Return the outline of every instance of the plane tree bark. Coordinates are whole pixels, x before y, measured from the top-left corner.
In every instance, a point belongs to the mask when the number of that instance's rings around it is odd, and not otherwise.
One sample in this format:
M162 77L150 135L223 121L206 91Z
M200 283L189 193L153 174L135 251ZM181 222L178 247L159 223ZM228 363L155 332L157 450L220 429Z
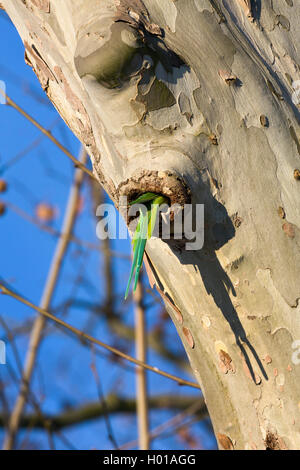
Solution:
M147 243L148 269L164 300L184 345L195 376L200 383L220 447L227 449L295 449L300 447L299 342L300 338L299 305L300 176L299 107L299 90L300 4L294 0L276 1L239 0L1 0L24 42L26 62L32 66L49 98L68 125L85 146L92 160L94 173L117 206L121 195L132 196L149 190L165 194L172 202L205 204L205 241L202 250L189 251L178 245L155 239Z

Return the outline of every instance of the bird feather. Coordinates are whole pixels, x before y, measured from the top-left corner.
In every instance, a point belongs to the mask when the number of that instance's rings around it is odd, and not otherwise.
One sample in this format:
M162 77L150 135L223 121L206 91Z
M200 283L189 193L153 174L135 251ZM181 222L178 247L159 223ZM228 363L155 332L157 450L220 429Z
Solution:
M147 239L151 238L154 230L157 217L158 210L161 204L167 202L167 199L163 196L153 193L148 192L143 194L129 204L129 205L138 204L144 204L140 209L139 219L132 242L133 246L133 259L129 278L125 294L125 299L127 299L131 282L135 272L133 292L134 290L135 292L142 263Z

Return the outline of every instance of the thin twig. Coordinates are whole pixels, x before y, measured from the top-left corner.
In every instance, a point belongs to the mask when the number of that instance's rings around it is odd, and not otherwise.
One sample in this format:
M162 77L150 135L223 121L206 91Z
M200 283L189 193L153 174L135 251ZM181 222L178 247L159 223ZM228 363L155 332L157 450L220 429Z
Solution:
M139 366L136 371L136 382L137 404L137 415L138 425L139 447L140 450L148 450L150 445L149 432L148 406L147 387L147 381L146 370ZM136 353L136 357L141 361L146 362L147 350L147 342L145 318L145 314L143 302L143 293L142 280L140 279L138 283L133 297L135 306L135 331Z
M6 103L11 106L15 109L21 114L44 134L66 155L71 159L77 168L79 168L87 174L94 180L98 181L94 174L81 162L72 155L50 132L41 125L12 100L0 87L0 92L4 97L6 99Z
M105 281L105 291L106 289L105 301L107 310L115 313L115 306L116 294L115 290L116 284L115 280L113 267L112 262L112 242L110 237L105 237L101 244L103 254L103 258ZM98 206L105 203L105 193L103 189L99 193L99 185L93 184L93 196L94 204ZM98 194L98 202L96 199L95 193ZM97 211L97 207L95 207L94 212L96 215ZM96 189L98 185L98 190Z
M1 198L7 208L11 210L16 214L28 222L34 225L41 230L46 232L56 237L61 237L62 233L51 226L41 222L36 218L32 216L11 202ZM70 233L69 239L74 243L85 248L92 250L98 251L102 251L103 249L101 244L90 242L91 241L81 239L71 234ZM130 261L130 256L116 251L111 251L112 256L116 257Z
M69 243L69 239L72 232L77 213L78 198L84 174L77 168L74 177L74 181L72 186L70 192L62 228L62 234L58 241L48 274L44 290L40 304L40 308L46 310L49 308L55 288L57 284L58 277L64 256ZM36 360L37 352L40 343L46 320L45 316L38 315L33 326L30 337L20 389L20 391L11 414L8 430L5 439L3 449L8 451L14 447L15 439L19 424L20 419L26 402L29 391L29 385ZM82 146L80 155L81 165L85 163L87 157L86 152Z
M156 439L158 437L162 437L162 434L168 429L182 422L185 418L203 410L203 407L205 410L205 404L204 399L199 400L201 401L196 401L190 405L183 411L182 411L166 421L156 427L150 432L150 436L152 440ZM119 450L124 450L134 448L137 444L137 440L133 440L126 443L121 446ZM193 417L196 418L196 416Z
M91 365L91 367L95 380L96 383L99 400L103 409L104 413L103 414L108 436L108 438L111 442L115 450L118 450L118 445L112 427L108 408L103 391L102 385L100 379L96 365L95 360L95 352L93 346L95 345L91 345L92 347L92 353L93 357Z
M98 402L100 400L87 402L70 408L63 409L56 414L52 414L44 413L42 416L39 412L23 414L20 423L20 428L24 429L30 426L36 430L42 430L45 426L45 421L48 421L48 428L55 433L59 431L80 425L103 417L107 412L111 415L119 416L130 415L136 413L136 402L135 397L118 396L114 391L105 396L106 408L104 410L103 403ZM192 394L183 395L179 394L160 394L149 397L149 409L154 410L170 410L168 411L180 410L186 414L186 410L198 403L196 412L196 416L199 421L208 417L207 409L203 397ZM1 431L5 424L5 415L3 412L0 416L0 425ZM165 431L165 422L154 429L156 432ZM183 421L183 417L178 423Z
M37 414L30 420L28 420L28 424L25 435L22 441L19 446L20 449L26 448L32 429L33 429L36 418L39 419L48 436L49 445L51 449L55 449L54 441L52 431L49 426L49 420L44 417L39 404L32 391L29 388L28 393L27 400L34 408ZM20 377L22 377L22 364L20 355L17 347L16 342L15 336L6 324L6 323L0 315L0 322L3 328L6 332L8 340L12 350ZM17 376L11 367L10 374L15 384L20 384ZM9 427L9 408L7 408L7 419L5 423L5 427L8 431ZM1 398L1 392L0 395Z
M78 450L77 448L73 446L73 445L65 435L60 431L56 431L56 434L57 436L66 447L70 450Z
M36 149L45 137L45 135L40 135L14 156L12 157L0 167L0 174L2 174L8 170L10 168L22 158L28 154L33 150ZM49 133L53 129L60 120L60 116L57 116L54 121L53 121L49 127Z
M24 304L37 311L42 315L50 319L71 331L77 335L80 339L84 339L100 346L121 357L126 360L153 372L177 382L179 385L183 385L190 386L197 389L200 389L200 387L197 383L189 381L168 373L164 371L136 359L113 347L93 337L88 334L83 332L60 319L43 309L35 305L21 296L14 292L9 288L2 283L0 283L0 288L4 294L8 295L14 298Z
M0 400L2 403L3 423L4 427L6 428L8 427L9 417L9 405L7 397L5 391L5 387L6 389L4 382L3 382L0 377Z
M0 315L0 322L7 333L7 337L11 346L12 350L20 377L22 376L22 367L21 358L16 345L15 337L11 331L2 317ZM32 391L29 390L27 401L30 402L36 411L36 415L41 422L43 427L48 435L49 443L52 444L52 436L50 436L49 421L45 419L41 410L39 404ZM33 427L34 421L30 420L32 421L28 421L27 431L24 438L22 443L20 444L20 448L25 447L24 443L25 443L28 436L28 440ZM16 385L20 383L15 372L12 367L8 370L12 378L12 379ZM9 425L9 414L8 412L7 420L7 424L6 428L8 429Z

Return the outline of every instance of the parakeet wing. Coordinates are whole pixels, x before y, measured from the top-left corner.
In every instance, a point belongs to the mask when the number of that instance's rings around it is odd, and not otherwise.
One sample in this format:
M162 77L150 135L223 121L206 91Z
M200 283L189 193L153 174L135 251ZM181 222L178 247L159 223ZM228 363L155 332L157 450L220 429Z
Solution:
M159 209L160 205L167 201L167 199L165 197L161 196L157 196L153 201L151 205L151 211L150 218L148 226L148 239L151 238L152 235L155 227L158 209Z
M139 217L139 219L134 236L133 241L132 239L133 249L133 257L130 274L125 294L125 300L127 299L131 282L136 267L138 252L138 248L140 233L141 217Z
M141 208L140 215L136 230L134 235L133 244L133 259L132 263L131 270L125 294L125 300L127 299L131 282L133 277L134 272L136 272L135 279L135 285L136 285L138 277L139 272L141 267L143 256L145 246L147 237L148 215L148 209L146 212L145 208Z
M135 271L134 287L132 291L135 291L137 284L140 270L142 265L144 252L146 244L147 238L151 238L155 226L158 210L160 205L168 201L166 197L152 193L145 193L134 201L130 203L130 205L137 204L146 204L141 207L139 219L132 242L133 246L133 259L129 279L127 285L125 296L125 300L128 296L129 290L132 279ZM145 210L145 206L146 206L147 210Z
M138 254L137 259L135 277L134 287L133 290L135 291L137 284L140 270L142 265L144 252L147 239L147 233L148 225L150 214L150 210L148 210L146 214L142 214L142 211L141 214L141 231L140 236L139 243L137 247Z
M158 195L154 193L148 192L143 194L133 201L128 204L131 205L136 204L149 202L155 199Z

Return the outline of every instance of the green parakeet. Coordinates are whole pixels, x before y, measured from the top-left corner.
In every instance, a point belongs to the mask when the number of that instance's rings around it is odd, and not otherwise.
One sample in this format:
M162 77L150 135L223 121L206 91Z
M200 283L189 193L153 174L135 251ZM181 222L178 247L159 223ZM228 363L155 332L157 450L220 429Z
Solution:
M148 192L143 194L129 204L131 205L136 204L143 204L144 207L140 209L140 213L138 222L132 242L133 248L133 259L129 278L124 299L127 299L131 282L135 271L134 286L133 291L135 291L137 284L140 270L142 265L144 252L147 239L151 238L155 226L158 210L160 205L167 202L167 198L157 194Z

